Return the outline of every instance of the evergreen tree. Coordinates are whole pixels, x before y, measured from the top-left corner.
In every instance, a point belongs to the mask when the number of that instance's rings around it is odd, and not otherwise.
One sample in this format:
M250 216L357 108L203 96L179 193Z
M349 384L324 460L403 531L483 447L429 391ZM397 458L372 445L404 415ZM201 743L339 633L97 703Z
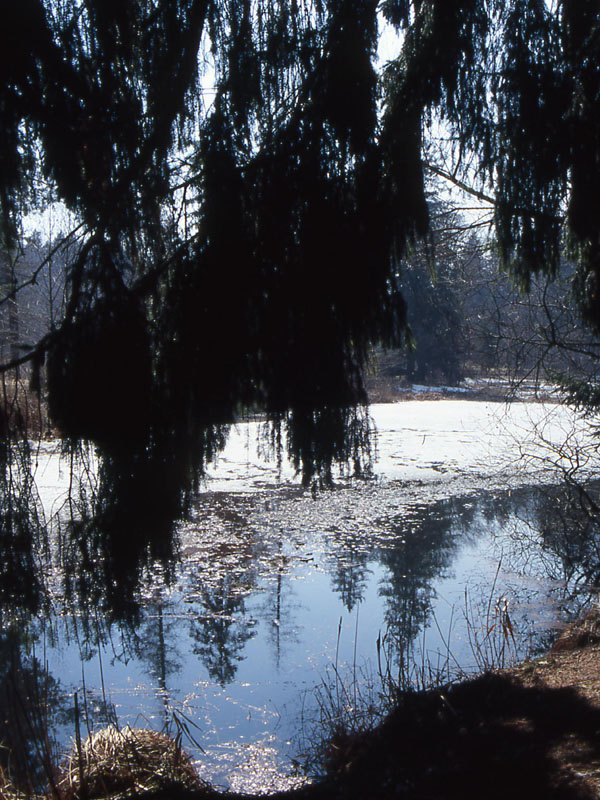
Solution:
M155 483L178 495L224 440L224 428L242 409L259 409L271 419L275 443L285 429L290 455L306 479L330 480L332 464L364 461L368 429L361 371L373 342L399 343L406 325L404 301L395 276L407 244L428 230L421 152L441 119L459 151L475 154L481 184L494 187L497 240L503 260L526 287L533 272L555 273L565 235L578 266L576 285L585 315L600 328L600 237L598 225L600 196L600 8L591 0L383 0L175 0L166 4L150 0L24 0L4 7L0 46L0 124L5 135L0 158L0 200L6 249L14 246L22 206L35 203L40 177L81 220L84 234L79 254L69 266L69 298L62 326L17 360L47 358L50 409L65 435L94 439L127 482L134 470L163 465ZM375 68L379 28L384 19L403 36L400 53L379 76ZM214 86L213 103L207 103L208 77Z

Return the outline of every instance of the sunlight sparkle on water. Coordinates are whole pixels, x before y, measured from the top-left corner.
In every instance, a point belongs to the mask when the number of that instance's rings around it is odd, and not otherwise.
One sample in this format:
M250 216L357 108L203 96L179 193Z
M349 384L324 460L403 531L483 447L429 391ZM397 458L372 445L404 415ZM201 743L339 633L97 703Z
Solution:
M84 626L84 618L59 617L38 625L50 673L58 678L66 707L77 690L85 698L90 727L105 725L105 709L115 708L120 723L190 732L183 742L199 765L202 776L223 787L252 793L295 785L297 762L302 760L306 731L317 724L321 711L315 691L334 664L338 676L376 674L377 636L387 634L392 660L402 652L448 669L448 660L466 670L477 668L466 620L489 606L490 593L507 599L517 635L515 655L523 655L532 642L556 623L563 585L559 558L530 544L539 535L540 511L534 494L521 485L553 482L545 472L548 443L536 453L530 425L544 426L546 443L557 441L575 422L563 408L524 403L511 406L467 401L419 401L372 408L377 428L378 459L373 481L345 481L338 489L315 496L303 489L287 465L281 471L256 454L257 424L241 424L233 431L224 454L213 469L189 519L179 525L181 559L170 584L160 569L150 575L142 600L142 616L133 628L103 620L100 628ZM68 471L46 445L38 456L38 488L47 514L59 507L68 487ZM70 722L57 725L57 736L67 743L74 732Z

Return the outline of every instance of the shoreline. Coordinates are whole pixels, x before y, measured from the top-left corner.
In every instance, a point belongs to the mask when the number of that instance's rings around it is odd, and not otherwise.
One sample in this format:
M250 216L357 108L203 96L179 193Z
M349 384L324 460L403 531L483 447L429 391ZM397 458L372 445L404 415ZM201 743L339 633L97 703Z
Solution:
M339 736L330 744L327 776L323 780L291 790L259 795L221 792L206 785L194 790L175 785L149 791L86 794L88 800L138 796L150 800L249 800L261 796L277 800L388 800L394 798L441 800L456 796L465 799L520 797L586 800L600 796L600 609L595 603L584 617L565 627L548 654L506 669L488 672L445 687L399 694L397 706L380 725L367 733ZM61 795L72 800L79 794Z
M456 386L408 383L405 379L384 377L367 380L367 390L369 405L380 403L399 403L409 400L433 400L458 399L487 402L500 402L504 403L527 402L560 403L564 400L557 387L532 381L503 378L465 378Z

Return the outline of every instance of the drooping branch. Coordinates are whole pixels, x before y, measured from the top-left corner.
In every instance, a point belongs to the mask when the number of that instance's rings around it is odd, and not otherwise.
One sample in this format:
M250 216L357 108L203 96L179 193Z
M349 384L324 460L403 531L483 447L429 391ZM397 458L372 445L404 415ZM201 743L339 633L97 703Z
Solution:
M498 241L505 263L525 286L531 273L555 271L566 224L579 253L581 291L593 316L600 308L596 288L598 247L584 200L595 184L581 165L596 163L597 113L593 92L599 17L589 4L563 3L559 10L532 0L446 0L385 2L382 13L404 33L400 56L377 75L378 3L343 0L298 4L281 0L183 0L158 4L145 0L126 6L92 0L79 10L61 0L26 0L25 11L10 8L9 20L19 42L31 42L29 50L8 67L0 111L7 135L0 195L10 199L42 167L59 195L81 218L88 232L83 254L72 263L65 321L54 339L40 343L41 350L64 356L52 392L87 385L81 396L104 396L93 414L119 420L118 400L104 394L91 369L67 339L80 337L105 370L114 363L126 389L122 411L147 420L143 447L172 436L177 442L232 419L244 408L263 411L277 423L289 422L293 447L317 464L324 420L336 408L338 440L328 445L330 455L352 451L347 409L365 401L362 373L373 343L400 344L406 331L406 311L397 273L408 244L428 232L429 219L423 172L434 174L493 209ZM423 125L429 115L438 115L493 192L479 188L423 158L434 127ZM210 108L203 107L200 59L207 52L216 96ZM167 218L167 203L185 190L186 226ZM146 404L127 375L126 363L144 364L137 377L151 398ZM97 430L97 421L79 419L73 430ZM178 155L186 172L169 173L169 161ZM100 426L107 447L109 422ZM23 359L42 355L35 346ZM145 413L134 414L137 399Z

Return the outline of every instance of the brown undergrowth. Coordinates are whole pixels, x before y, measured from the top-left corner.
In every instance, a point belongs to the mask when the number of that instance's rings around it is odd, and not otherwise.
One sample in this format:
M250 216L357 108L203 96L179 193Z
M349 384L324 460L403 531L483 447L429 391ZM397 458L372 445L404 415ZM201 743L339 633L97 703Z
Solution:
M56 436L57 432L50 423L47 404L41 391L32 388L30 380L26 377L19 377L5 374L0 377L0 433L3 438L11 439L30 438L46 438Z

